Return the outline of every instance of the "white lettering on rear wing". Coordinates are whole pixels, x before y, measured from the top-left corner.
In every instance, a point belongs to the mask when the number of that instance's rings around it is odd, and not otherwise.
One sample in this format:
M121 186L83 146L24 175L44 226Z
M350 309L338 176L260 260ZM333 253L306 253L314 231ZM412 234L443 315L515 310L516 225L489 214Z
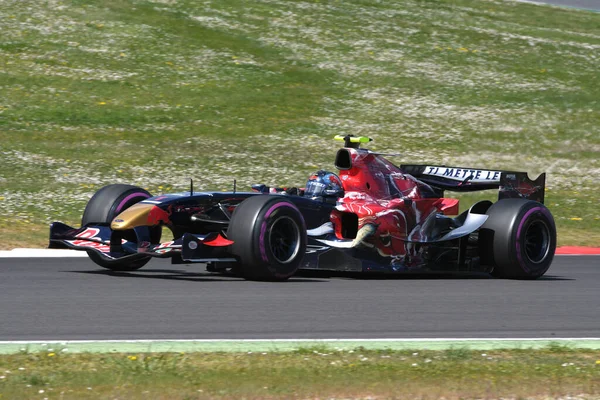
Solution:
M483 170L476 169L458 168L448 167L426 166L423 175L440 177L457 181L464 181L466 180L471 183L500 183L501 171Z

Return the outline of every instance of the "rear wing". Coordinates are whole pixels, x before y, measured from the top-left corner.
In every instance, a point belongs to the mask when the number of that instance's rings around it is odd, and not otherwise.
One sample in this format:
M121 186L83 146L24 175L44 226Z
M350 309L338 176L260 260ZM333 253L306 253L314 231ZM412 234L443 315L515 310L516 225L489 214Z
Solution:
M545 173L543 173L534 180L529 179L528 174L524 172L462 168L456 167L406 164L401 166L402 170L407 173L437 189L459 192L466 192L499 189L498 199L511 198L523 198L537 201L543 204L545 188Z

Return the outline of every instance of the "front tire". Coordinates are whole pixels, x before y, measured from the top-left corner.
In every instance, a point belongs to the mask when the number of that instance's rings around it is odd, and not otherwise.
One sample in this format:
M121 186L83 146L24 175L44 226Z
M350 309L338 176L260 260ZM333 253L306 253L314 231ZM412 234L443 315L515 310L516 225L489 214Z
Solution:
M245 278L251 280L282 281L292 276L299 268L305 253L307 240L305 223L302 215L295 204L280 196L262 195L256 195L245 200L235 209L227 231L228 239L235 241L230 250L239 261L241 275Z
M82 226L90 224L110 224L117 215L134 204L146 199L152 197L149 192L141 188L132 185L120 184L111 184L99 189L92 197L87 204L82 217Z
M143 189L132 185L120 184L112 184L102 188L95 193L88 203L83 214L82 221L82 226L91 225L109 225L116 216L126 209L139 202L148 198L152 197L150 193ZM113 262L109 263L96 253L92 251L88 251L88 255L91 260L98 265L104 268L115 271L131 271L139 269L148 263L151 258L150 256L132 261ZM151 233L152 243L160 243L161 227L151 227ZM134 230L124 232L124 238L129 241L137 242L137 237Z
M492 205L487 212L489 217L480 230L480 239L482 258L486 264L493 266L492 275L503 278L524 279L535 279L541 277L548 269L552 262L556 247L556 229L554 220L549 210L542 204L538 202L524 199L503 199Z

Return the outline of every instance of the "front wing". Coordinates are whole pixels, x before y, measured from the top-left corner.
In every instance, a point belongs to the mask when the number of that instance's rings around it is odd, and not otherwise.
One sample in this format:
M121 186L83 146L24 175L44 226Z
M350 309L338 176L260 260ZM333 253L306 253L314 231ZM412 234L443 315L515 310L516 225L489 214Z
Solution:
M50 248L68 248L81 251L92 252L98 255L108 263L120 263L126 260L132 261L150 256L160 258L180 258L186 262L193 262L236 261L226 251L227 246L233 243L222 236L218 231L204 235L194 234L185 234L182 238L157 244L153 244L148 241L131 241L124 239L120 239L120 243L115 243L114 237L111 243L112 230L108 226L100 225L91 225L79 228L74 228L59 222L53 222L50 227ZM185 242L188 251L182 251ZM189 245L192 241L197 244ZM190 251L193 247L195 251ZM139 236L144 237L141 233Z

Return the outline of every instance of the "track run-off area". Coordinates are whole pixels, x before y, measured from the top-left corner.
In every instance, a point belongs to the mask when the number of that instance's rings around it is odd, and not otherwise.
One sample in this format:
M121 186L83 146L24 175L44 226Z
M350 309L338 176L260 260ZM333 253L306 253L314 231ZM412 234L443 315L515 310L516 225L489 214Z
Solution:
M600 348L600 298L596 290L600 285L600 256L565 256L559 255L545 276L537 280L527 281L494 279L486 275L410 276L396 278L312 275L294 277L285 283L255 282L207 273L202 265L172 265L166 260L154 260L140 270L132 272L113 272L101 269L86 258L0 258L0 302L2 306L2 323L0 327L0 352L13 352L50 343L65 344L83 351L191 349L221 350L228 349L281 349L333 339L329 344L386 348L467 346L483 348L512 347L534 347L567 338L569 343L579 347Z

